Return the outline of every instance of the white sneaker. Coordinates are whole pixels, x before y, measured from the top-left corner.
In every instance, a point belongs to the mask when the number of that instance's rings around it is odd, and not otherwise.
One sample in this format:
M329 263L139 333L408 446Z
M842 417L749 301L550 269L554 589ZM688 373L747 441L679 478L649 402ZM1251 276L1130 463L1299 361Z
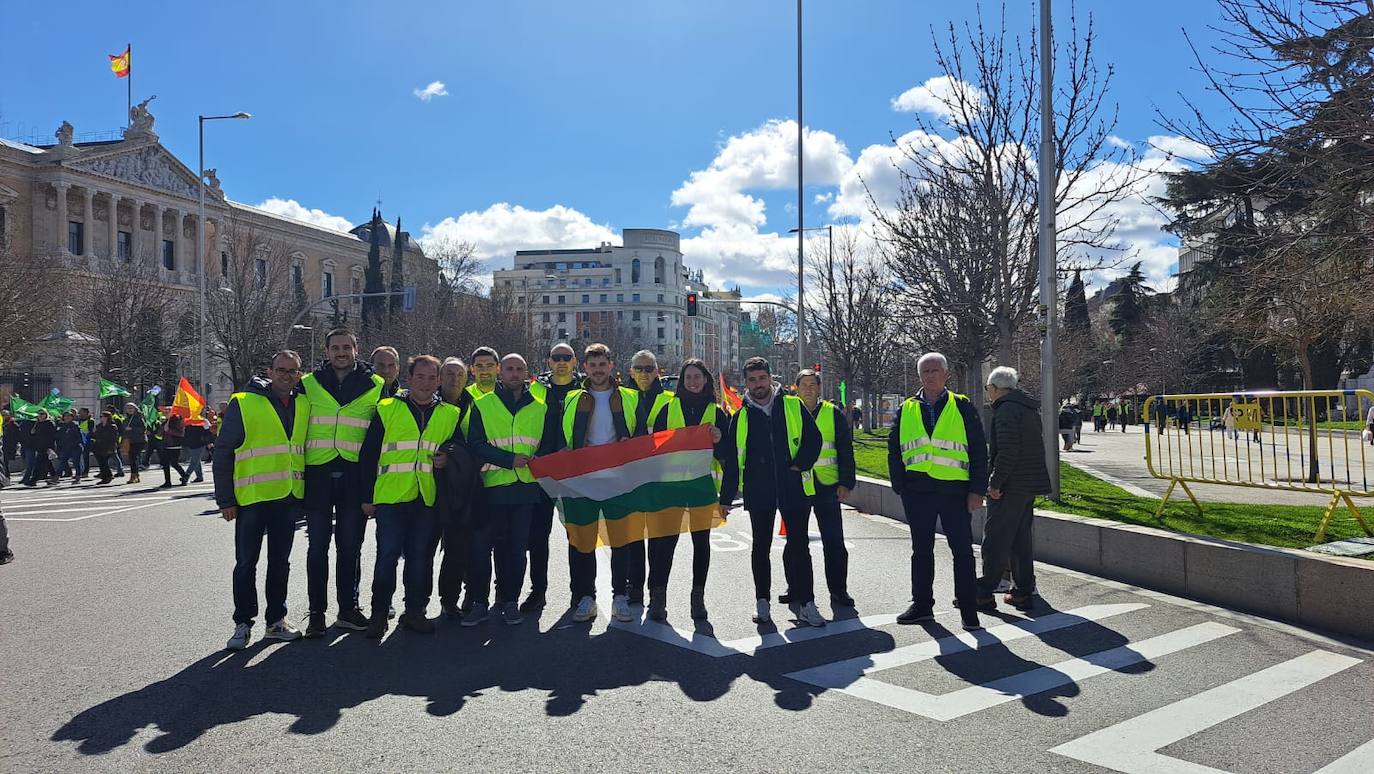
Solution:
M628 603L628 597L625 595L615 595L613 598L612 611L612 616L616 621L629 622L633 620L633 616Z
M752 618L753 622L758 623L765 623L771 621L770 607L769 600L760 598L756 601L756 611Z
M597 615L597 608L595 600L592 596L583 596L579 601L572 615L572 620L579 623L592 621Z
M797 615L797 620L806 625L814 627L825 627L826 621L822 616L813 601L807 603L801 607Z
M302 638L302 633L284 618L277 622L268 626L264 638L273 640L284 641L292 641Z
M226 649L235 651L245 649L249 641L251 633L251 625L244 623L236 624L233 634L226 643Z

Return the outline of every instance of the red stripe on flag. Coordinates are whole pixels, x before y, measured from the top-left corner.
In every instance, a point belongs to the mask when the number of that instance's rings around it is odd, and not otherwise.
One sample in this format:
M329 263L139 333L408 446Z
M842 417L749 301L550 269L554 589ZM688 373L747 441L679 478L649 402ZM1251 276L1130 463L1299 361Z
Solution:
M691 427L669 430L610 444L574 450L566 450L532 460L530 464L530 473L539 478L565 479L600 470L616 467L629 462L657 455L680 451L709 450L713 448L709 425L697 425Z

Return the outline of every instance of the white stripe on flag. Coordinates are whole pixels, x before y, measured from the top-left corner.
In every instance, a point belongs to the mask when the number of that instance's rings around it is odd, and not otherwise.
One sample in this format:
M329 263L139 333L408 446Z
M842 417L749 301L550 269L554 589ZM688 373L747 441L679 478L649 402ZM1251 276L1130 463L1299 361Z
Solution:
M550 497L583 497L604 501L631 492L644 484L685 481L711 475L712 452L709 448L665 453L564 479L540 478L539 482Z

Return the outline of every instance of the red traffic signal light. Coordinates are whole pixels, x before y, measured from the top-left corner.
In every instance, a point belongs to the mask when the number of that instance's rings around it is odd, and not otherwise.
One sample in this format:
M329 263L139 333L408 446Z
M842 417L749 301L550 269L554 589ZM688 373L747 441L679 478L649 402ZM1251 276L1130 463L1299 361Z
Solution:
M686 299L687 315L690 316L698 316L698 294L694 292L687 293Z

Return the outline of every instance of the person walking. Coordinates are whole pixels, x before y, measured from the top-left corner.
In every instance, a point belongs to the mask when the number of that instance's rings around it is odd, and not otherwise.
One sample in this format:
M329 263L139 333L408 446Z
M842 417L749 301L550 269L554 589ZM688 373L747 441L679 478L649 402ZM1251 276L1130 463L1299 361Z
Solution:
M570 450L605 445L628 439L635 434L634 422L639 394L636 390L617 386L613 378L615 363L606 344L594 343L584 349L583 364L586 374L580 387L568 393L561 412L561 444ZM571 616L574 622L589 622L596 616L595 587L597 564L594 552L580 552L570 541L568 551L572 593L576 602ZM629 555L621 548L611 548L612 618L624 622L633 620L628 597L631 584Z
M1180 403L1177 408L1176 413L1176 422L1178 426L1182 431L1184 435L1189 435L1189 427L1192 417L1186 403Z
M57 483L57 472L52 466L57 457L56 444L57 428L46 409L39 409L37 415L27 432L26 445L33 458L21 482L23 486L34 487L39 480L44 479L50 485Z
M267 548L265 640L292 641L303 636L287 619L287 597L291 551L299 508L305 496L305 451L310 405L298 389L302 360L293 350L281 350L272 357L268 380L254 376L242 391L232 394L221 428L212 465L215 498L223 519L235 524L235 563L232 575L234 630L225 648L239 651L247 646L258 610L257 567L265 537Z
M1003 600L1022 612L1031 610L1037 589L1033 560L1034 499L1051 491L1039 416L1039 402L1019 389L1019 374L1009 367L997 367L989 374L986 390L993 412L988 450L990 474L987 492L987 515L982 546L982 573L978 580L977 609L988 612L996 609L995 592L1006 567L1010 565L1014 587Z
M130 470L128 483L133 485L141 482L139 461L148 442L147 423L137 404L130 402L125 405L126 420L121 428L121 441L128 446Z
M822 388L820 374L811 369L804 369L796 376L797 393L807 411L815 421L822 438L821 452L812 470L815 494L810 497L810 510L814 512L821 537L826 581L832 607L853 608L854 601L847 591L848 552L845 544L841 506L856 485L856 471L852 437L841 410L832 403L820 399ZM802 530L795 533L789 524L786 549L798 553L797 562L811 568L809 526L804 520ZM779 600L788 603L795 602L789 591L788 599Z
M81 434L82 452L78 459L79 463L78 481L88 475L91 460L90 443L90 435L96 423L89 408L83 407L77 411L76 422Z
M730 453L736 457L739 476L724 481L720 496L721 508L727 508L742 489L745 509L750 518L752 535L751 564L756 605L754 623L770 623L771 549L776 514L780 511L790 536L794 530L805 536L814 487L808 474L820 456L822 441L817 425L800 398L784 394L772 377L767 359L752 356L743 366L745 393L742 409L733 415L727 438ZM784 575L798 621L809 626L825 626L825 621L814 604L811 565L801 566L801 553L784 549Z
M117 452L119 440L119 432L113 421L112 412L107 410L103 412L91 431L89 451L94 458L100 470L99 484L109 484L112 480L110 460Z
M442 445L453 442L458 434L459 414L457 407L443 402L438 396L440 361L432 355L415 355L407 363L409 389L379 402L361 445L358 462L364 500L361 507L365 515L376 520L377 554L372 584L371 615L366 632L369 639L380 639L386 634L392 598L397 585L397 563L404 558L404 610L398 620L400 626L420 634L432 633L435 628L426 612L433 585L433 562L437 488L434 470L447 464L445 456L436 453Z
M161 441L157 451L164 476L164 482L159 488L171 488L171 470L174 466L178 473L180 485L185 486L190 476L181 464L180 457L183 446L186 426L182 417L175 413L169 413L164 419L161 426Z
M197 483L203 482L203 474L202 465L206 447L211 443L211 438L208 419L202 416L193 419L185 423L184 446L187 453L187 478Z
M1117 425L1119 410L1118 404L1114 401L1109 403L1105 411L1106 423L1106 430L1110 430Z
M711 427L714 460L712 470L718 497L726 477L738 477L737 465L725 440L730 426L730 415L719 406L714 389L715 380L705 363L698 358L689 358L679 372L678 387L668 405L656 415L653 432L706 424ZM691 617L696 620L707 620L708 612L705 602L705 587L710 565L710 526L698 529L695 523L691 532L692 548L692 584L690 598ZM653 552L649 556L650 619L666 620L666 606L657 607L653 604L655 587L661 585L664 598L678 538L677 534L663 538L662 548L655 549L654 541L650 541L650 550L664 551L667 558L659 557L657 565Z
M361 556L367 521L361 506L370 496L360 474L360 451L369 427L375 418L385 380L357 357L357 338L348 328L336 328L326 333L326 360L301 380L301 388L312 406L306 448L306 478L305 499L308 545L306 567L309 606L305 632L307 638L323 637L327 626L330 541L335 547L335 589L338 614L334 626L353 631L367 631L369 623L360 606Z
M1098 400L1092 404L1093 429L1094 433L1099 433L1103 432L1105 427L1106 407L1104 401Z
M531 521L542 491L528 467L530 459L559 449L558 411L551 411L545 402L528 389L528 366L522 355L511 353L501 359L498 381L493 390L474 401L466 437L468 447L481 464L480 515L474 529L468 571L471 608L463 617L462 626L471 627L486 621L489 615L488 595L491 589L491 567L495 566L495 604L508 626L524 621L518 600L525 575Z
M81 481L81 459L85 451L81 431L75 420L75 412L69 410L62 413L56 426L55 447L57 452L56 477L59 479L70 474L74 484Z
M539 501L536 505L531 520L528 550L528 571L531 590L520 606L522 613L532 613L546 606L550 544L554 518L554 502L541 488ZM582 381L575 352L571 345L565 342L558 342L550 349L547 360L548 370L530 383L530 391L547 405L550 411L560 414L568 394L580 387Z
M12 475L11 461L15 459L20 440L21 431L18 423L8 409L0 410L0 466L7 477Z
M905 400L892 426L888 444L888 469L893 488L901 497L912 540L912 605L896 619L900 625L933 621L934 543L935 525L938 518L952 554L955 596L964 629L978 630L976 571L972 552L971 513L981 507L987 483L987 453L982 424L976 407L966 396L950 392L946 387L949 373L946 357L936 351L922 355L917 364L921 387L916 396ZM1066 431L1072 433L1071 415Z

